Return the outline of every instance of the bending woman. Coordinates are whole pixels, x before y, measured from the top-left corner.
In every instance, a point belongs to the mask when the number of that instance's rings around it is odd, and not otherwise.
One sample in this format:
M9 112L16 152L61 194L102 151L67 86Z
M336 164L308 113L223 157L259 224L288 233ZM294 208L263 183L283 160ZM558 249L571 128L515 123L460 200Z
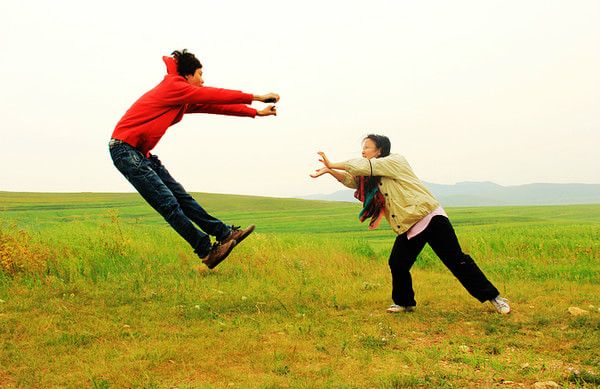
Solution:
M496 288L486 277L469 255L463 253L453 228L445 212L438 202L413 172L405 158L397 154L390 154L391 142L386 136L370 134L362 142L362 158L354 159L338 163L332 163L322 151L318 153L324 166L310 176L316 178L325 174L330 174L347 187L356 189L355 196L364 204L359 216L361 222L370 218L370 229L375 229L384 215L397 236L389 260L392 277L392 296L393 304L386 310L391 313L414 311L416 304L410 271L417 257L427 242L436 254L473 297L481 302L490 301L498 313L507 314L511 311L506 299L502 298Z

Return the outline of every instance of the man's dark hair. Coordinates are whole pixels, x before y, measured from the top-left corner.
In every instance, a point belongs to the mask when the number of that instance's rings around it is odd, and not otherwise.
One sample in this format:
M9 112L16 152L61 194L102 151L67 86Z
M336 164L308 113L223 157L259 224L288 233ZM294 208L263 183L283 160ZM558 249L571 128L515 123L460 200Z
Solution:
M368 134L363 140L369 139L373 141L378 149L380 150L380 156L378 157L385 157L389 155L391 150L391 143L388 137L382 135L372 134Z
M178 74L184 77L188 75L194 75L197 69L202 68L202 64L200 62L195 56L194 54L187 52L187 49L183 49L182 51L175 51L171 54L174 58L177 64L177 70Z

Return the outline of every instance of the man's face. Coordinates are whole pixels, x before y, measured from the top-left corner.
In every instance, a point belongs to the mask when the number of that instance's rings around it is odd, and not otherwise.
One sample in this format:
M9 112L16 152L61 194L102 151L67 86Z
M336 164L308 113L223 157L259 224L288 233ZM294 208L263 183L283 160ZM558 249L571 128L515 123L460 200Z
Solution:
M186 76L186 80L192 85L199 87L203 86L204 82L202 77L203 73L201 68L198 68L193 75L188 75Z

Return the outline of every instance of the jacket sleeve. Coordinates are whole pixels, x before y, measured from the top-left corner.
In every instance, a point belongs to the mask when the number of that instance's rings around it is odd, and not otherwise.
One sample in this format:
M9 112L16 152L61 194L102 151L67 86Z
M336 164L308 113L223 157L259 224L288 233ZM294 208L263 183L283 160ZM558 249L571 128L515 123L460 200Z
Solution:
M179 76L173 76L169 75L165 77L167 82L165 85L163 100L166 105L197 104L251 104L253 100L253 95L236 90L208 87L198 87L190 84L183 78Z
M345 168L348 173L354 176L381 176L398 178L401 174L403 162L404 158L396 154L392 154L382 158L371 158L373 159L362 158L354 159L344 162Z
M186 108L186 113L204 113L234 116L250 117L254 118L257 112L256 109L247 106L243 104L191 104Z
M357 189L358 185L355 177L350 174L346 172L344 172L344 176L343 180L339 181L341 183L345 186L352 189Z

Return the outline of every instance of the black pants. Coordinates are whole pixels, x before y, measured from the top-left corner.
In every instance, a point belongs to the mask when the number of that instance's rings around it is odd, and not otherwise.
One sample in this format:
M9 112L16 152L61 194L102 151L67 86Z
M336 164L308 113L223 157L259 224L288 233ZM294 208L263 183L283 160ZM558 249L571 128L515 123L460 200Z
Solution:
M412 287L412 281L410 269L427 242L435 253L472 296L482 302L492 299L499 295L498 291L486 277L469 255L463 253L453 228L447 217L438 215L433 217L426 229L409 240L406 233L398 236L395 241L389 260L389 265L391 270L393 287L392 294L393 303L403 306L415 306L414 291Z

